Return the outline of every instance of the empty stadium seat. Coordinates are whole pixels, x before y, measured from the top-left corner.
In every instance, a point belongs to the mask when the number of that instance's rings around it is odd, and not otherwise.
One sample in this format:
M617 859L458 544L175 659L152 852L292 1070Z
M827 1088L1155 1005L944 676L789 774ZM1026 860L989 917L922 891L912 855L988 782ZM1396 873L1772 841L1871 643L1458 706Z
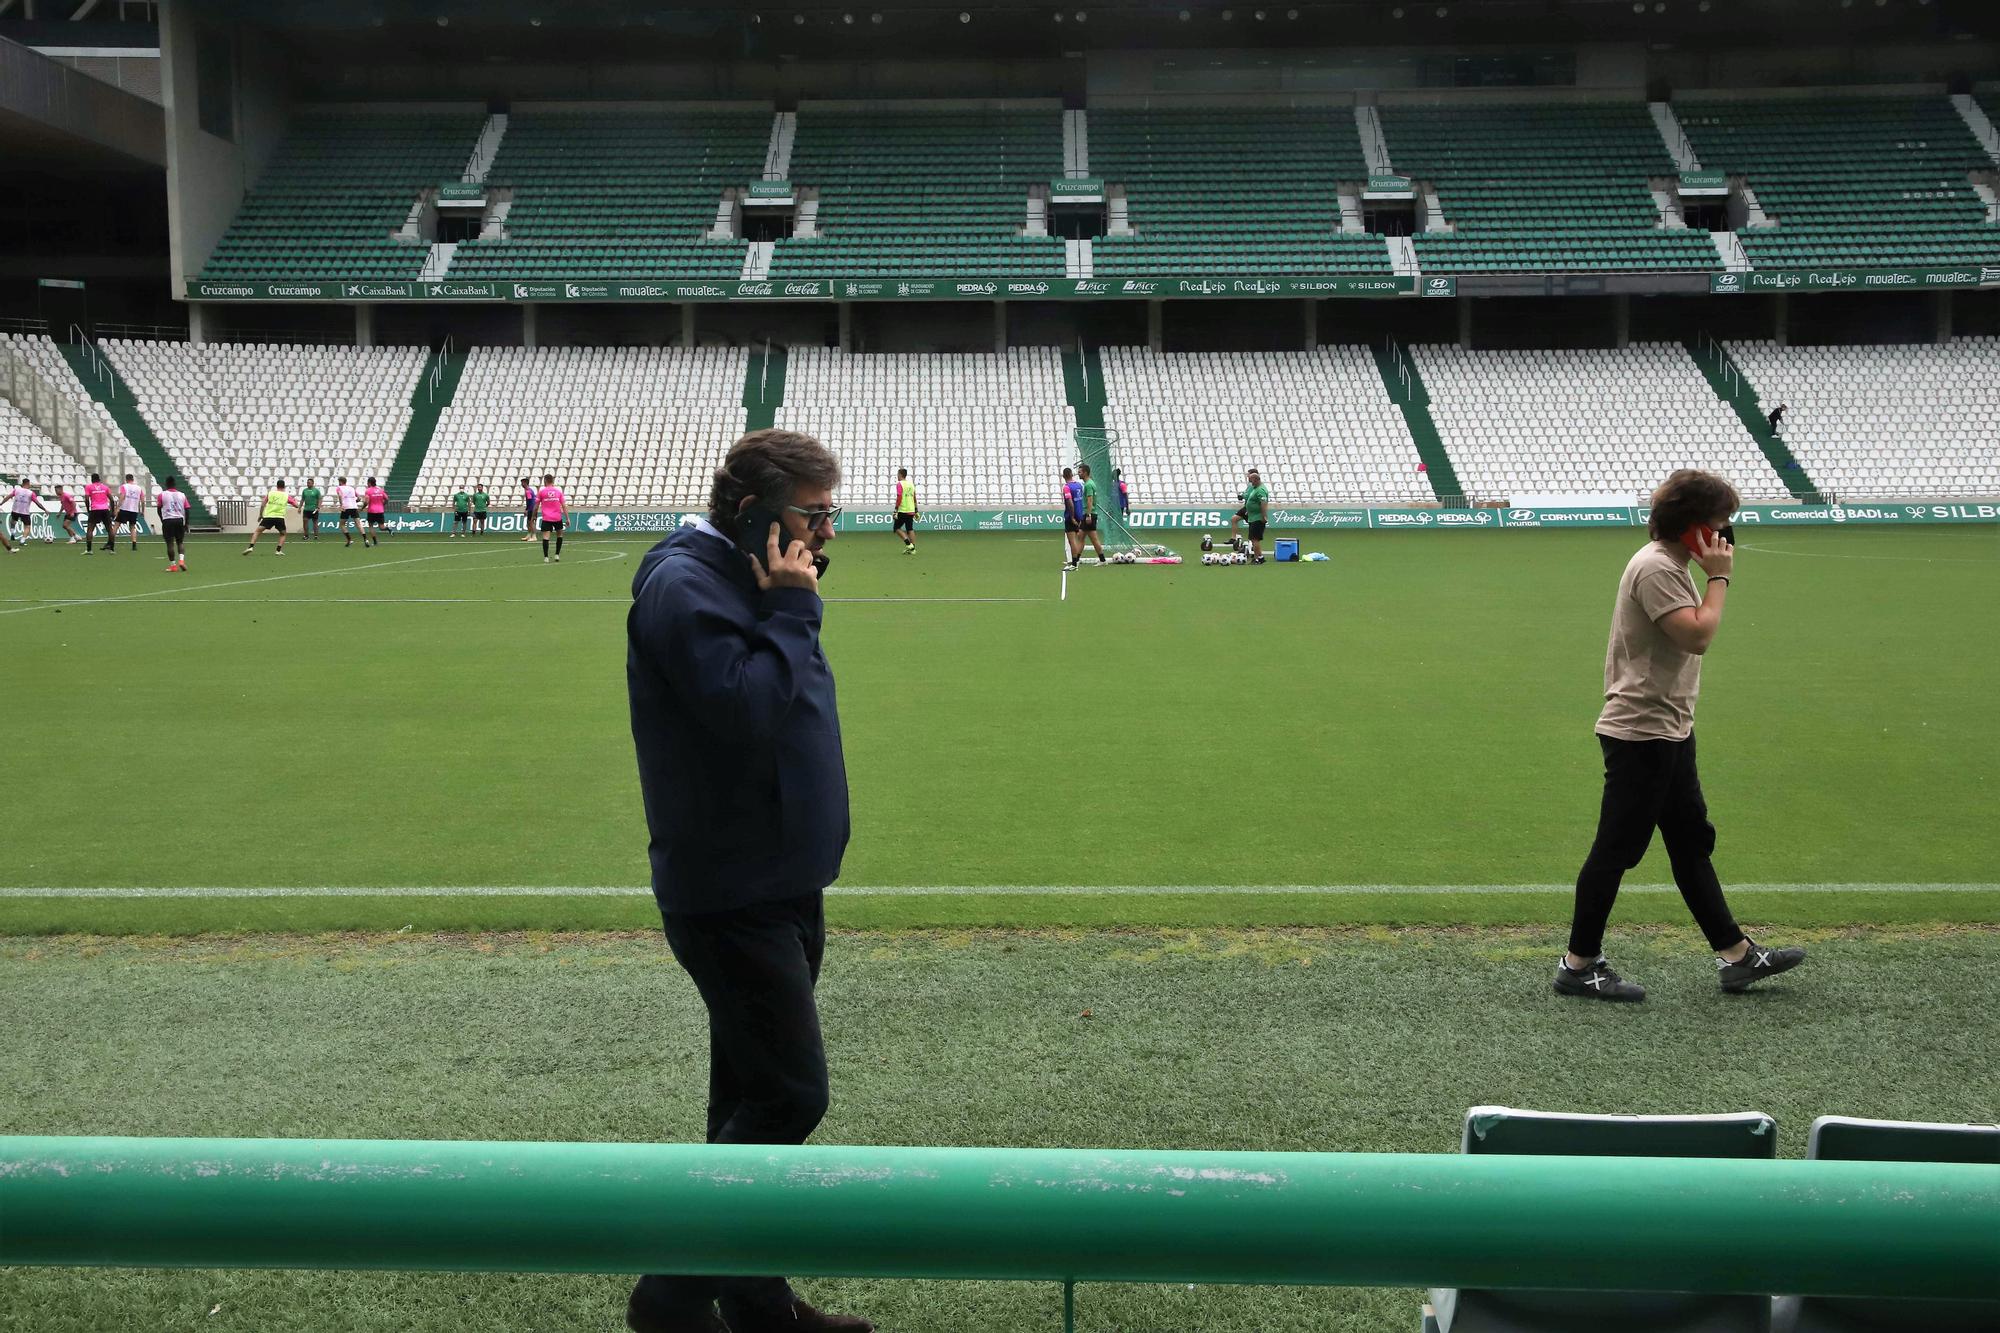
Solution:
M1663 227L1649 192L1649 179L1673 176L1677 170L1645 103L1565 101L1558 103L1416 105L1386 103L1377 108L1395 171L1433 185L1452 233L1420 232L1414 240L1423 271L1445 273L1704 270L1721 268L1721 259L1707 232Z
M1602 1115L1542 1112L1483 1105L1467 1111L1461 1149L1470 1154L1727 1158L1764 1161L1776 1157L1776 1124L1770 1116L1754 1112L1684 1116ZM1539 1333L1568 1328L1616 1329L1623 1333L1767 1333L1772 1305L1768 1296L1516 1290L1435 1289L1430 1293L1437 1333Z
M978 276L1060 278L1066 269L1061 239L1023 235L1029 188L1062 175L1063 139L1059 108L1016 110L933 108L921 111L851 110L807 104L800 109L788 175L797 187L817 191L817 237L781 239L775 245L769 274L774 278L827 276L858 277Z
M418 278L428 253L427 245L390 239L405 222L423 189L460 178L485 118L480 112L309 108L297 114L203 269L203 279Z
M1342 232L1338 184L1363 181L1368 173L1350 106L1285 108L1093 108L1088 116L1091 173L1125 189L1132 235L1109 235L1093 240L1093 272L1100 277L1143 275L1387 273L1392 265L1381 235Z
M1138 506L1233 506L1248 466L1258 466L1277 506L1434 503L1435 498L1400 410L1389 398L1369 350L1337 345L1310 352L1156 353L1135 346L1102 349L1107 426L1118 433L1111 450Z
M464 279L654 277L690 279L737 279L747 248L742 240L706 240L725 188L742 187L761 173L772 122L769 108L735 110L523 112L512 114L486 178L489 186L512 191L500 238L461 241L454 254L448 276Z
M1823 1115L1813 1123L1807 1157L1818 1160L1967 1163L2000 1166L2000 1125L1887 1121ZM1907 1329L1926 1333L1989 1333L2000 1326L2000 1299L1976 1302L1780 1296L1774 1303L1772 1333L1900 1333Z
M1747 501L1782 502L1791 494L1731 408L1721 401L1686 350L1678 344L1650 343L1614 350L1467 351L1450 345L1414 345L1410 350L1431 397L1430 412L1465 493L1479 501L1505 502L1517 495L1618 494L1639 505L1674 469L1693 466L1727 476Z
M109 339L102 343L158 439L183 471L189 487L203 503L261 497L279 477L296 493L311 476L324 488L341 473L358 486L368 474L385 478L411 416L410 399L427 356L423 347L368 347L266 344L196 344Z
M519 477L552 472L577 508L705 509L713 471L744 428L743 394L749 353L739 349L477 347L470 352L452 403L444 409L410 499L411 508L442 508L461 486L473 491L483 484L496 497L495 510L511 511Z
M32 488L47 497L52 497L59 483L75 494L88 478L88 471L9 401L0 397L0 475L31 478Z
M1781 347L1767 340L1730 343L1730 356L1757 391L1767 412L1781 402L1789 405L1781 426L1782 439L1818 488L1844 499L2000 496L2000 377L1995 374L2000 337L1957 338L1944 344Z
M131 458L136 452L108 409L96 400L78 378L74 369L47 335L0 333L0 353L21 357L37 376L57 393L88 422L91 428L106 437L119 458ZM93 469L89 458L80 463L86 474ZM117 465L107 457L106 464Z
M1995 167L1956 110L1942 94L1922 97L1864 95L1835 97L1683 100L1675 102L1676 114L1704 167L1743 175L1774 227L1746 227L1737 232L1747 255L1757 268L1862 267L1975 263L2000 261L2000 228L1985 222L1985 206L1972 188L1966 173Z
M843 474L842 503L855 508L891 509L896 469L907 466L924 507L1056 507L1060 468L1075 456L1073 410L1066 404L1060 355L1054 347L1014 348L1003 354L851 354L823 348L792 349L788 360L784 399L775 424L816 435L840 458Z

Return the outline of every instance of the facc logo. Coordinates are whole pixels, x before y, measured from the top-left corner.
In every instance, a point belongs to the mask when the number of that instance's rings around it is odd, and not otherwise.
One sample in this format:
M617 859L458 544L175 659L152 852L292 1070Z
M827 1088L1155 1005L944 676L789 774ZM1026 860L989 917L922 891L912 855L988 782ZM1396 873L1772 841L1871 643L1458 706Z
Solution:
M1108 294L1109 286L1108 282L1086 279L1076 281L1074 290L1078 295L1091 294Z
M610 530L613 524L611 515L604 513L596 513L587 518L585 526L592 532L604 532Z
M1126 280L1123 284L1121 290L1126 293L1135 294L1152 294L1157 292L1159 284L1155 281L1139 280Z

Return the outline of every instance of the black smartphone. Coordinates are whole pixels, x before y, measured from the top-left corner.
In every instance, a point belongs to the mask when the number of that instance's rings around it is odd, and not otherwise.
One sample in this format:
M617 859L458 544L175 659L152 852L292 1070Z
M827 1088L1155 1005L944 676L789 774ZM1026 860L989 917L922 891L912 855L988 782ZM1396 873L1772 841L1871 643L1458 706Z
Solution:
M792 540L783 528L781 517L777 512L758 505L752 505L737 514L734 538L738 547L756 558L761 565L767 562L772 524L779 524L779 542L781 551L789 548ZM817 576L824 576L830 564L830 559L822 552L815 552L812 557Z

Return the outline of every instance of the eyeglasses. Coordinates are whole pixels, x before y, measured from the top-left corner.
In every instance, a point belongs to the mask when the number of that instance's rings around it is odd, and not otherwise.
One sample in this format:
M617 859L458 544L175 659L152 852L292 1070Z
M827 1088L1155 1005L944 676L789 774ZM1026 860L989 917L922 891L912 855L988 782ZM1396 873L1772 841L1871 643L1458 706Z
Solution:
M826 522L837 521L843 511L842 506L834 506L810 509L788 504L785 509L803 516L810 528L816 528Z

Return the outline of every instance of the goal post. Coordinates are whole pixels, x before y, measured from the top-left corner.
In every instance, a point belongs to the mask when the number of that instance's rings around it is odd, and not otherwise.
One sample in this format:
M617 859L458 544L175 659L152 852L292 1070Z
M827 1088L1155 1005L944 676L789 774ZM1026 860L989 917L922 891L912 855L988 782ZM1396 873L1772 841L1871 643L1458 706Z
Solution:
M1115 427L1085 426L1074 429L1073 438L1077 453L1077 465L1088 465L1099 488L1098 520L1100 538L1113 563L1178 564L1181 558L1169 547L1139 537L1131 528L1119 506L1112 452L1120 437Z

